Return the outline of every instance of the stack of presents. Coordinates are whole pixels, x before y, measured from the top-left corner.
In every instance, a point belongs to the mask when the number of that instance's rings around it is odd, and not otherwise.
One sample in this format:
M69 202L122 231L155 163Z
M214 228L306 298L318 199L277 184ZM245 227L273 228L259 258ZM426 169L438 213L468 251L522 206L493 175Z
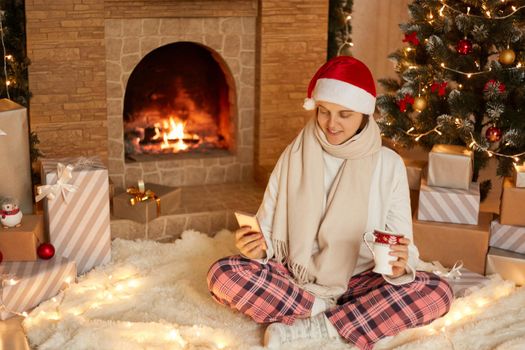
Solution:
M110 202L116 216L146 223L160 215L169 214L180 207L181 197L180 188L141 183L115 195L114 185L109 181L108 170L97 157L87 158L42 159L40 169L42 185L32 187L29 142L28 138L27 109L7 99L0 99L0 161L2 165L0 187L1 212L0 239L0 321L19 315L23 315L42 302L51 298L76 280L77 276L109 262L111 258Z
M502 278L512 280L519 285L525 285L525 210L523 206L525 202L525 166L515 166L513 177L504 179L501 200L500 215L480 211L480 190L478 182L471 182L473 165L473 152L462 146L448 145L435 145L429 154L428 162L411 160L405 160L411 195L413 218L414 240L419 249L421 259L425 261L438 261L446 267L452 267L461 261L464 268L472 276L476 274L480 277L484 275L499 274Z

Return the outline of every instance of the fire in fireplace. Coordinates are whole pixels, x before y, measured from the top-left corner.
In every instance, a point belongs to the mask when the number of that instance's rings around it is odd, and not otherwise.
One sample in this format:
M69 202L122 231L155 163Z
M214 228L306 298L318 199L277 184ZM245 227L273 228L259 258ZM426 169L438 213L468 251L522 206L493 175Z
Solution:
M229 70L218 54L202 45L190 42L177 42L160 47L146 55L135 68L129 78L124 99L124 138L126 158L136 160L146 155L161 154L211 153L217 150L229 150L232 146L232 135L233 129L231 122L232 101L235 101L233 83Z

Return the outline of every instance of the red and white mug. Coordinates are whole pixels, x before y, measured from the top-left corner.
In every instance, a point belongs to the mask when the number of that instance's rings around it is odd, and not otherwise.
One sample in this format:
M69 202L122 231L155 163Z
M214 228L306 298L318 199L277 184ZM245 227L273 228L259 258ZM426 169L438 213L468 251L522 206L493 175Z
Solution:
M390 261L396 261L397 257L389 254L391 250L389 245L395 245L400 244L400 240L404 235L384 230L379 230L377 229L371 232L370 231L363 233L363 241L371 252L374 258L375 266L372 272L389 275L393 275L392 265L390 265ZM370 247L370 242L374 246Z

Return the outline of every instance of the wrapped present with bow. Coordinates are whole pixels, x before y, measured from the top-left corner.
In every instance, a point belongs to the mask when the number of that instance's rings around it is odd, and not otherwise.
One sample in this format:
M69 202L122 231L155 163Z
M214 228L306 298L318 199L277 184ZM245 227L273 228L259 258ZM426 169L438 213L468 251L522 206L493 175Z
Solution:
M173 187L149 183L145 183L139 180L138 186L131 186L126 189L126 192L116 195L113 199L113 215L122 219L127 219L137 221L142 223L146 223L162 215L166 215L174 213L180 206L181 202L181 189Z
M75 261L79 273L84 273L96 266L110 262L111 252L110 217L108 183L108 171L102 162L97 157L91 158L79 157L75 158L53 159L42 159L42 185L37 188L36 201L44 200L44 218L50 241L54 245L57 256L63 256Z
M40 260L28 262L7 262L0 264L0 280L1 284L0 293L0 320L4 320L12 317L16 315L23 315L42 302L51 298L58 294L61 290L67 287L71 283L75 282L76 276L76 269L75 262L61 257L55 257L50 260Z

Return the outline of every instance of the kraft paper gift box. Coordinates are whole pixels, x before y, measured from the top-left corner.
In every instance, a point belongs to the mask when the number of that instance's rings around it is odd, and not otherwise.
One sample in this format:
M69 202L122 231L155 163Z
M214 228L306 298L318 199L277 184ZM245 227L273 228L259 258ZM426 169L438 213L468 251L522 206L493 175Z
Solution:
M478 225L471 225L431 222L413 219L413 227L414 243L418 247L420 254L420 258L425 261L439 261L446 267L452 267L458 261L463 261L464 267L476 273L483 274L485 270L485 260L489 244L489 238L490 224L493 218L493 213L480 212Z
M419 191L421 182L423 175L426 170L427 163L426 161L418 160L403 159L406 168L409 187L410 190L414 190Z
M32 187L29 145L29 138L27 112L26 108L8 99L0 99L0 165L0 196L11 197L18 200L18 206L24 214L33 214Z
M486 275L498 273L504 280L512 280L518 285L525 285L525 254L520 254L492 247L491 247L487 256Z
M503 189L500 204L500 223L506 225L525 226L525 188L516 188L512 178L505 178L503 182Z
M477 225L480 205L480 198L479 183L472 182L469 189L467 190L428 186L424 178L420 186L418 209L418 220Z
M521 226L502 225L498 219L492 221L491 225L490 246L493 247L503 249L521 254L525 254L525 227Z
M111 256L110 218L108 184L108 171L98 158L80 158L50 159L42 159L42 181L44 185L39 187L40 192L36 199L48 194L44 202L44 215L50 241L55 247L56 255L66 257L76 262L78 273L83 274L96 266L109 263Z
M179 188L149 183L144 184L146 191L151 191L159 199L158 203L155 198L148 198L143 201L139 201L132 205L130 200L135 197L126 192L115 195L113 199L113 215L119 218L132 220L144 223L148 222L162 215L166 215L174 213L180 207L181 201L181 189Z
M77 272L75 262L61 257L55 257L49 260L39 260L32 262L7 262L0 264L0 275L2 275L2 280L3 287L0 291L0 319L4 320L14 316L18 313L26 312L35 307L43 301L50 299L56 295L64 288L75 280Z
M432 150L429 152L428 171L427 181L429 186L450 188L468 190L471 186L473 167L473 152L462 146L438 144L433 146Z
M37 248L39 244L45 242L44 235L44 230L43 215L24 215L20 227L14 227L0 231L0 252L2 252L4 261L32 261L37 260Z
M519 188L525 188L525 163L521 165L514 164L513 174L513 178L515 186Z

